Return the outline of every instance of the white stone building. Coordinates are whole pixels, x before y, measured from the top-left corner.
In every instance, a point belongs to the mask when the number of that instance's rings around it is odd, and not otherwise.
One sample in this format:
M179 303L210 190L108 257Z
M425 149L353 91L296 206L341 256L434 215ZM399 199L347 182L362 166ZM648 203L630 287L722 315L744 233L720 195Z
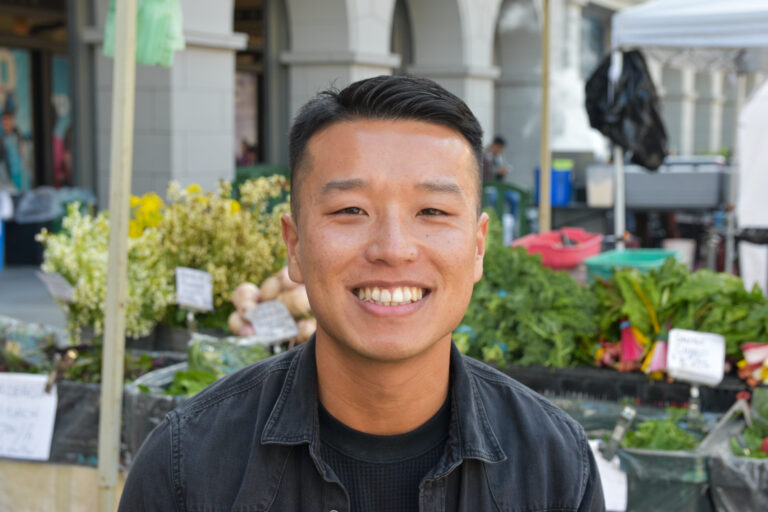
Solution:
M305 101L328 86L342 87L355 80L380 74L405 73L430 77L464 99L482 123L488 141L497 132L509 141L506 155L513 168L510 179L521 186L531 187L539 150L541 0L181 0L187 49L177 53L172 68L137 67L133 193L162 192L170 179L212 187L218 179L233 179L242 139L251 147L258 162L287 164L287 133L292 116ZM108 0L42 0L32 3L19 0L0 0L0 48L23 48L35 59L53 55L67 56L70 68L70 104L73 132L74 184L93 190L106 207L112 79L112 61L100 54ZM606 141L589 127L584 106L584 81L609 48L611 14L639 0L551 0L551 149L556 154L578 155L588 159L606 154ZM672 151L678 154L713 152L732 147L735 91L726 75L651 64L661 96ZM38 118L34 183L50 183L53 163L43 115ZM45 109L49 77L33 65L32 88ZM59 24L56 34L29 28L51 25L53 19ZM749 77L749 89L762 77Z

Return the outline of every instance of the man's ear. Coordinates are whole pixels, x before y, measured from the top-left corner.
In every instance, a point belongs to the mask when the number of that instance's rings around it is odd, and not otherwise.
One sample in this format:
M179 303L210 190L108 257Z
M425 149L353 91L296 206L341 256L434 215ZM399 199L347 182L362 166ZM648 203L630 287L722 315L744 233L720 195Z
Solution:
M489 216L483 211L478 220L476 238L476 256L474 274L474 282L478 282L483 276L483 260L486 248L486 239L488 230Z
M281 217L282 233L284 242L287 248L287 264L289 275L292 281L299 283L304 282L299 259L300 243L297 225L293 217L289 214L285 214Z

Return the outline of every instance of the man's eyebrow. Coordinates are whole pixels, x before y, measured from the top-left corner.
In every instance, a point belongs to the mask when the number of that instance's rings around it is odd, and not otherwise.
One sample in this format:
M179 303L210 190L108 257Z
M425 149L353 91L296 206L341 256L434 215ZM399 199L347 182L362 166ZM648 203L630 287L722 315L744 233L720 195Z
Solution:
M326 194L335 191L342 191L366 188L368 183L362 179L347 179L345 180L339 180L331 181L322 186L321 193Z
M428 181L417 183L416 188L425 190L429 192L446 193L461 195L463 195L463 190L455 183L450 182Z

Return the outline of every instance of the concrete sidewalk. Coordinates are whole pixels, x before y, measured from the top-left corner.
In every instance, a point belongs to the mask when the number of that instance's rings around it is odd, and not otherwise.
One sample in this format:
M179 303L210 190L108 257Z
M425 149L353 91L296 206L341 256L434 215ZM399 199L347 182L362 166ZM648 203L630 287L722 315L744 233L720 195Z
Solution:
M0 273L0 315L11 317L27 322L40 323L62 328L66 328L66 316L49 294L46 288L36 275L40 267L34 266L6 266Z

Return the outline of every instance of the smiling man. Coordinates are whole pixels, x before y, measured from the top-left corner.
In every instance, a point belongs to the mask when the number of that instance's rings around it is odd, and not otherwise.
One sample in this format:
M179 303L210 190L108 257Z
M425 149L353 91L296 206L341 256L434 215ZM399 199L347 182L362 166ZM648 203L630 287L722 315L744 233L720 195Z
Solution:
M450 340L470 301L473 286L482 276L488 217L480 212L481 128L467 105L432 81L418 78L383 76L357 82L343 90L323 92L300 110L291 132L292 215L282 218L291 280L305 283L318 328L315 336L305 345L249 367L218 382L169 415L147 439L129 473L120 510L420 511L603 511L602 491L594 461L581 427L553 405L505 375L460 354Z

